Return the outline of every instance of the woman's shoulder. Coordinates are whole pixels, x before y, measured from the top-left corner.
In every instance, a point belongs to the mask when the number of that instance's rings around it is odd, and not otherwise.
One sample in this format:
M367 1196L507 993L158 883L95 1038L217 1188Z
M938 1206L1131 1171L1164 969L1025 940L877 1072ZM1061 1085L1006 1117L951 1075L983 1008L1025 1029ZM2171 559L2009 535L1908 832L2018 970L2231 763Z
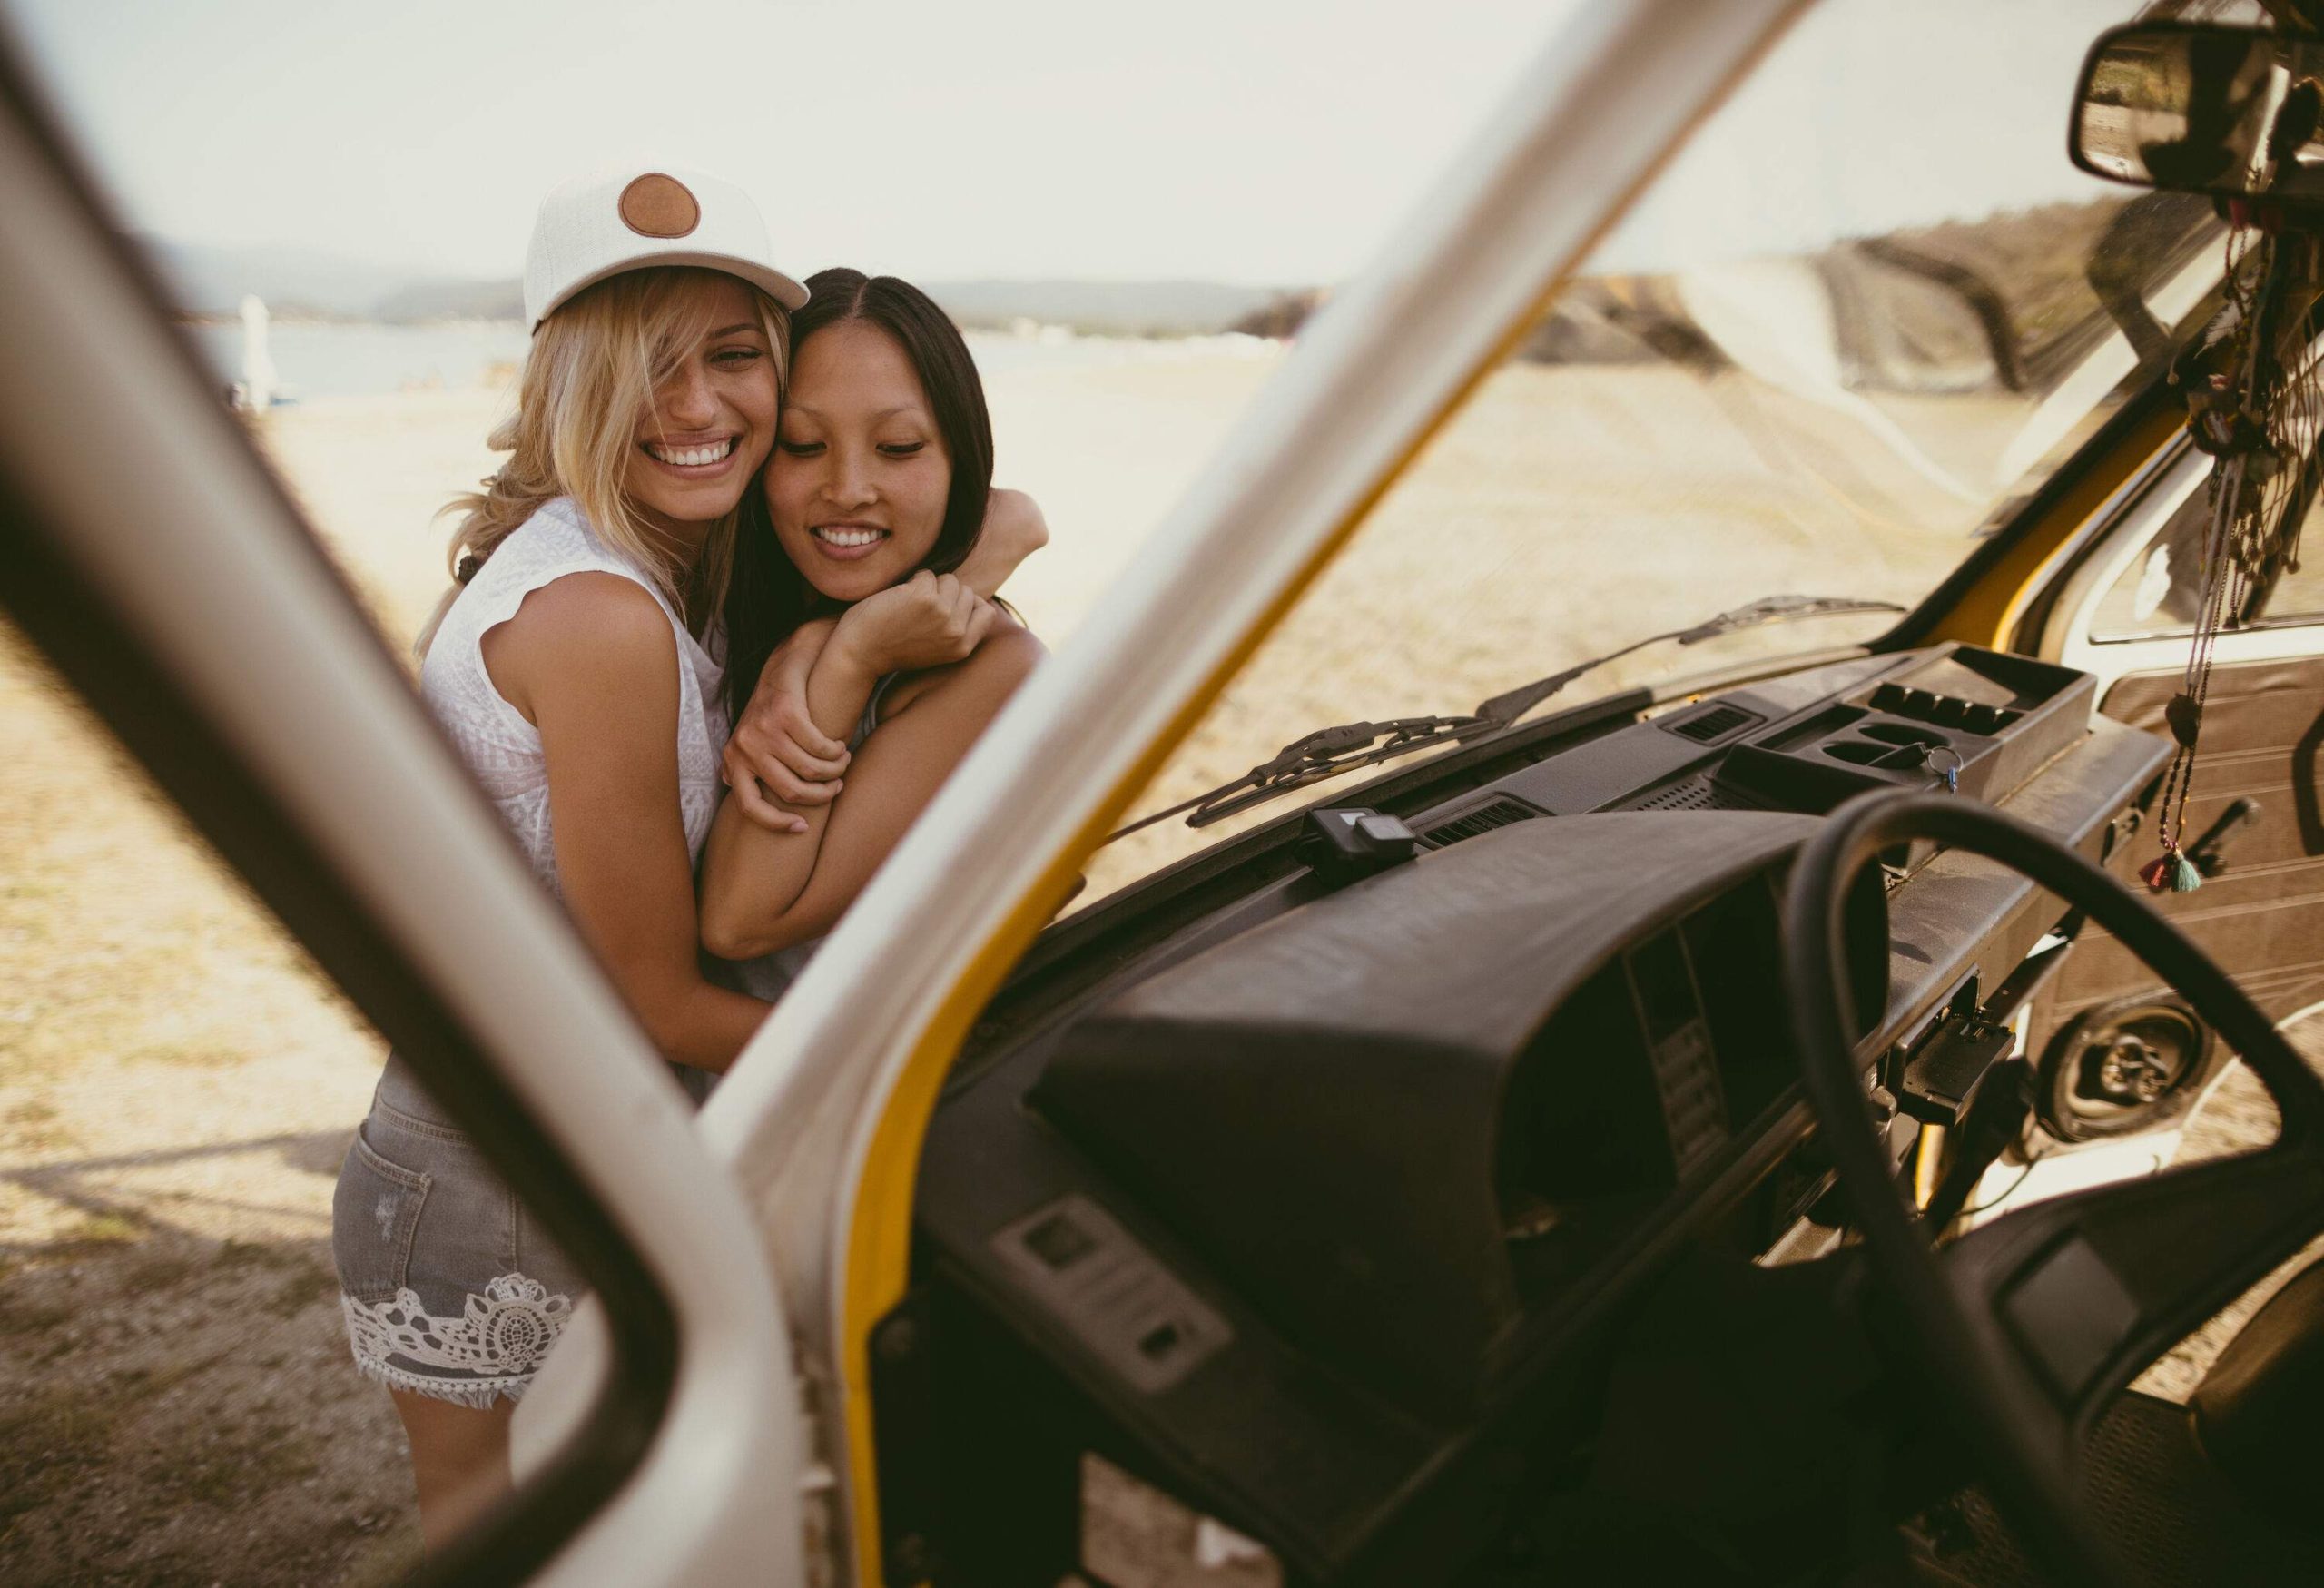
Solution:
M974 666L981 664L986 671L1021 677L1047 654L1046 646L1022 620L1011 619L998 623L962 666Z
M601 715L617 711L635 697L650 703L651 693L640 694L641 686L657 677L676 690L676 649L672 626L655 598L634 580L601 570L585 570L559 577L532 591L507 622L488 637L486 660L496 679L537 701L550 695L592 703L590 709Z
M486 570L512 549L518 554L508 562L525 561L526 556L601 556L605 547L576 504L567 497L556 497L541 502L507 536L482 567Z
M669 618L654 594L631 576L606 569L582 567L564 573L534 587L511 617L509 626L537 632L562 632L625 648L648 640L656 641L655 649L667 649L673 638Z
M566 573L536 586L478 640L478 656L497 692L516 704L538 703L551 696L594 702L593 711L608 712L644 686L662 681L677 689L678 658L672 624L652 595L634 580L602 569L583 569Z
M538 588L576 574L599 573L637 585L647 601L653 598L639 569L604 544L570 498L556 498L544 502L497 543L476 568L453 607L452 613L471 616L486 628L507 620Z
M428 664L472 656L488 635L503 628L536 631L568 624L642 626L649 620L666 628L671 620L657 597L627 563L608 554L568 498L546 501L496 545L455 597L429 648Z

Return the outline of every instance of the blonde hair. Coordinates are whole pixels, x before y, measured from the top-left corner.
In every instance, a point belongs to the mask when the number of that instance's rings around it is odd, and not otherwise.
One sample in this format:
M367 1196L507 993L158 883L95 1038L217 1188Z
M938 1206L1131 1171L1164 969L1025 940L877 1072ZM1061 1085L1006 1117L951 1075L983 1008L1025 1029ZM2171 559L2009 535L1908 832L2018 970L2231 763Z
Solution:
M423 657L443 617L467 581L500 542L550 499L569 495L598 538L644 568L698 633L718 610L730 576L739 504L714 527L694 565L684 567L622 490L640 417L653 411L654 393L679 370L709 329L714 308L705 285L735 279L705 268L665 266L629 271L590 287L554 311L537 328L519 379L517 409L488 438L489 448L510 456L480 491L458 496L441 511L464 513L447 549L453 584L421 630L414 649ZM787 386L789 315L780 305L753 287L752 295L771 343L779 397Z

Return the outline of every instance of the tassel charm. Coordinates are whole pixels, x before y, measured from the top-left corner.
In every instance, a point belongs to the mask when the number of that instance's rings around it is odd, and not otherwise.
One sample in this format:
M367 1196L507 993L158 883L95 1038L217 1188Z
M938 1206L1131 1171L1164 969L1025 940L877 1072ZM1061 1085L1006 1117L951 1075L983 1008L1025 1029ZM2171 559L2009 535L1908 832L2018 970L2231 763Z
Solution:
M2138 874L2152 893L2191 893L2200 888L2203 880L2201 871L2185 854L2173 846L2162 855L2141 869Z

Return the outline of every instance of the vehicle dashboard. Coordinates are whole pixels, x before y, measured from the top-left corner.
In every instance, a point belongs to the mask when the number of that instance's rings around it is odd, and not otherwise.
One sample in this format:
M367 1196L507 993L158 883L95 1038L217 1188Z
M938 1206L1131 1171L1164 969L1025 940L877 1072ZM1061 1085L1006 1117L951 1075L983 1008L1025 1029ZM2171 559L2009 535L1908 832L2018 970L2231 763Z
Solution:
M881 1421L920 1420L880 1448L931 1452L947 1476L882 1470L888 1526L951 1539L1000 1575L1070 1562L1087 1461L1112 1462L1264 1539L1303 1581L1393 1581L1415 1540L1442 1538L1492 1487L1477 1475L1590 1404L1621 1309L1685 1243L1710 1240L1756 1259L1794 1238L1829 1185L1797 1085L1780 977L1780 895L1790 856L1836 803L1867 786L1955 787L2102 859L2132 825L2169 752L2163 740L2095 715L2088 676L2014 656L1950 646L1837 663L1758 682L1543 752L1452 796L1408 805L1417 857L1343 886L1292 866L1152 943L1020 972L1069 990L983 1028L931 1125L916 1201L913 1391L874 1380ZM1846 912L1851 988L1869 1087L1946 1011L1990 1007L2062 913L2056 900L1975 855L1897 853L1858 879ZM1051 1473L1053 1494L983 1494L976 1475Z

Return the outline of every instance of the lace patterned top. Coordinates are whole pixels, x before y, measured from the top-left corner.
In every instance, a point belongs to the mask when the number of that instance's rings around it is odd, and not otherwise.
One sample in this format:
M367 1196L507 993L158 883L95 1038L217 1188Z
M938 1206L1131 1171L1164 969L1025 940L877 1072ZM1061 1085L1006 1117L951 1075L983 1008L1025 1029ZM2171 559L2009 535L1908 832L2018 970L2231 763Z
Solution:
M512 617L527 594L567 574L601 571L629 578L644 587L670 618L679 657L680 706L676 734L681 814L690 855L699 858L720 794L719 759L727 734L721 658L692 636L681 616L642 568L600 540L570 498L547 501L495 548L449 607L421 666L421 694L544 883L561 896L554 856L544 752L537 729L499 693L485 667L480 641L487 631Z

